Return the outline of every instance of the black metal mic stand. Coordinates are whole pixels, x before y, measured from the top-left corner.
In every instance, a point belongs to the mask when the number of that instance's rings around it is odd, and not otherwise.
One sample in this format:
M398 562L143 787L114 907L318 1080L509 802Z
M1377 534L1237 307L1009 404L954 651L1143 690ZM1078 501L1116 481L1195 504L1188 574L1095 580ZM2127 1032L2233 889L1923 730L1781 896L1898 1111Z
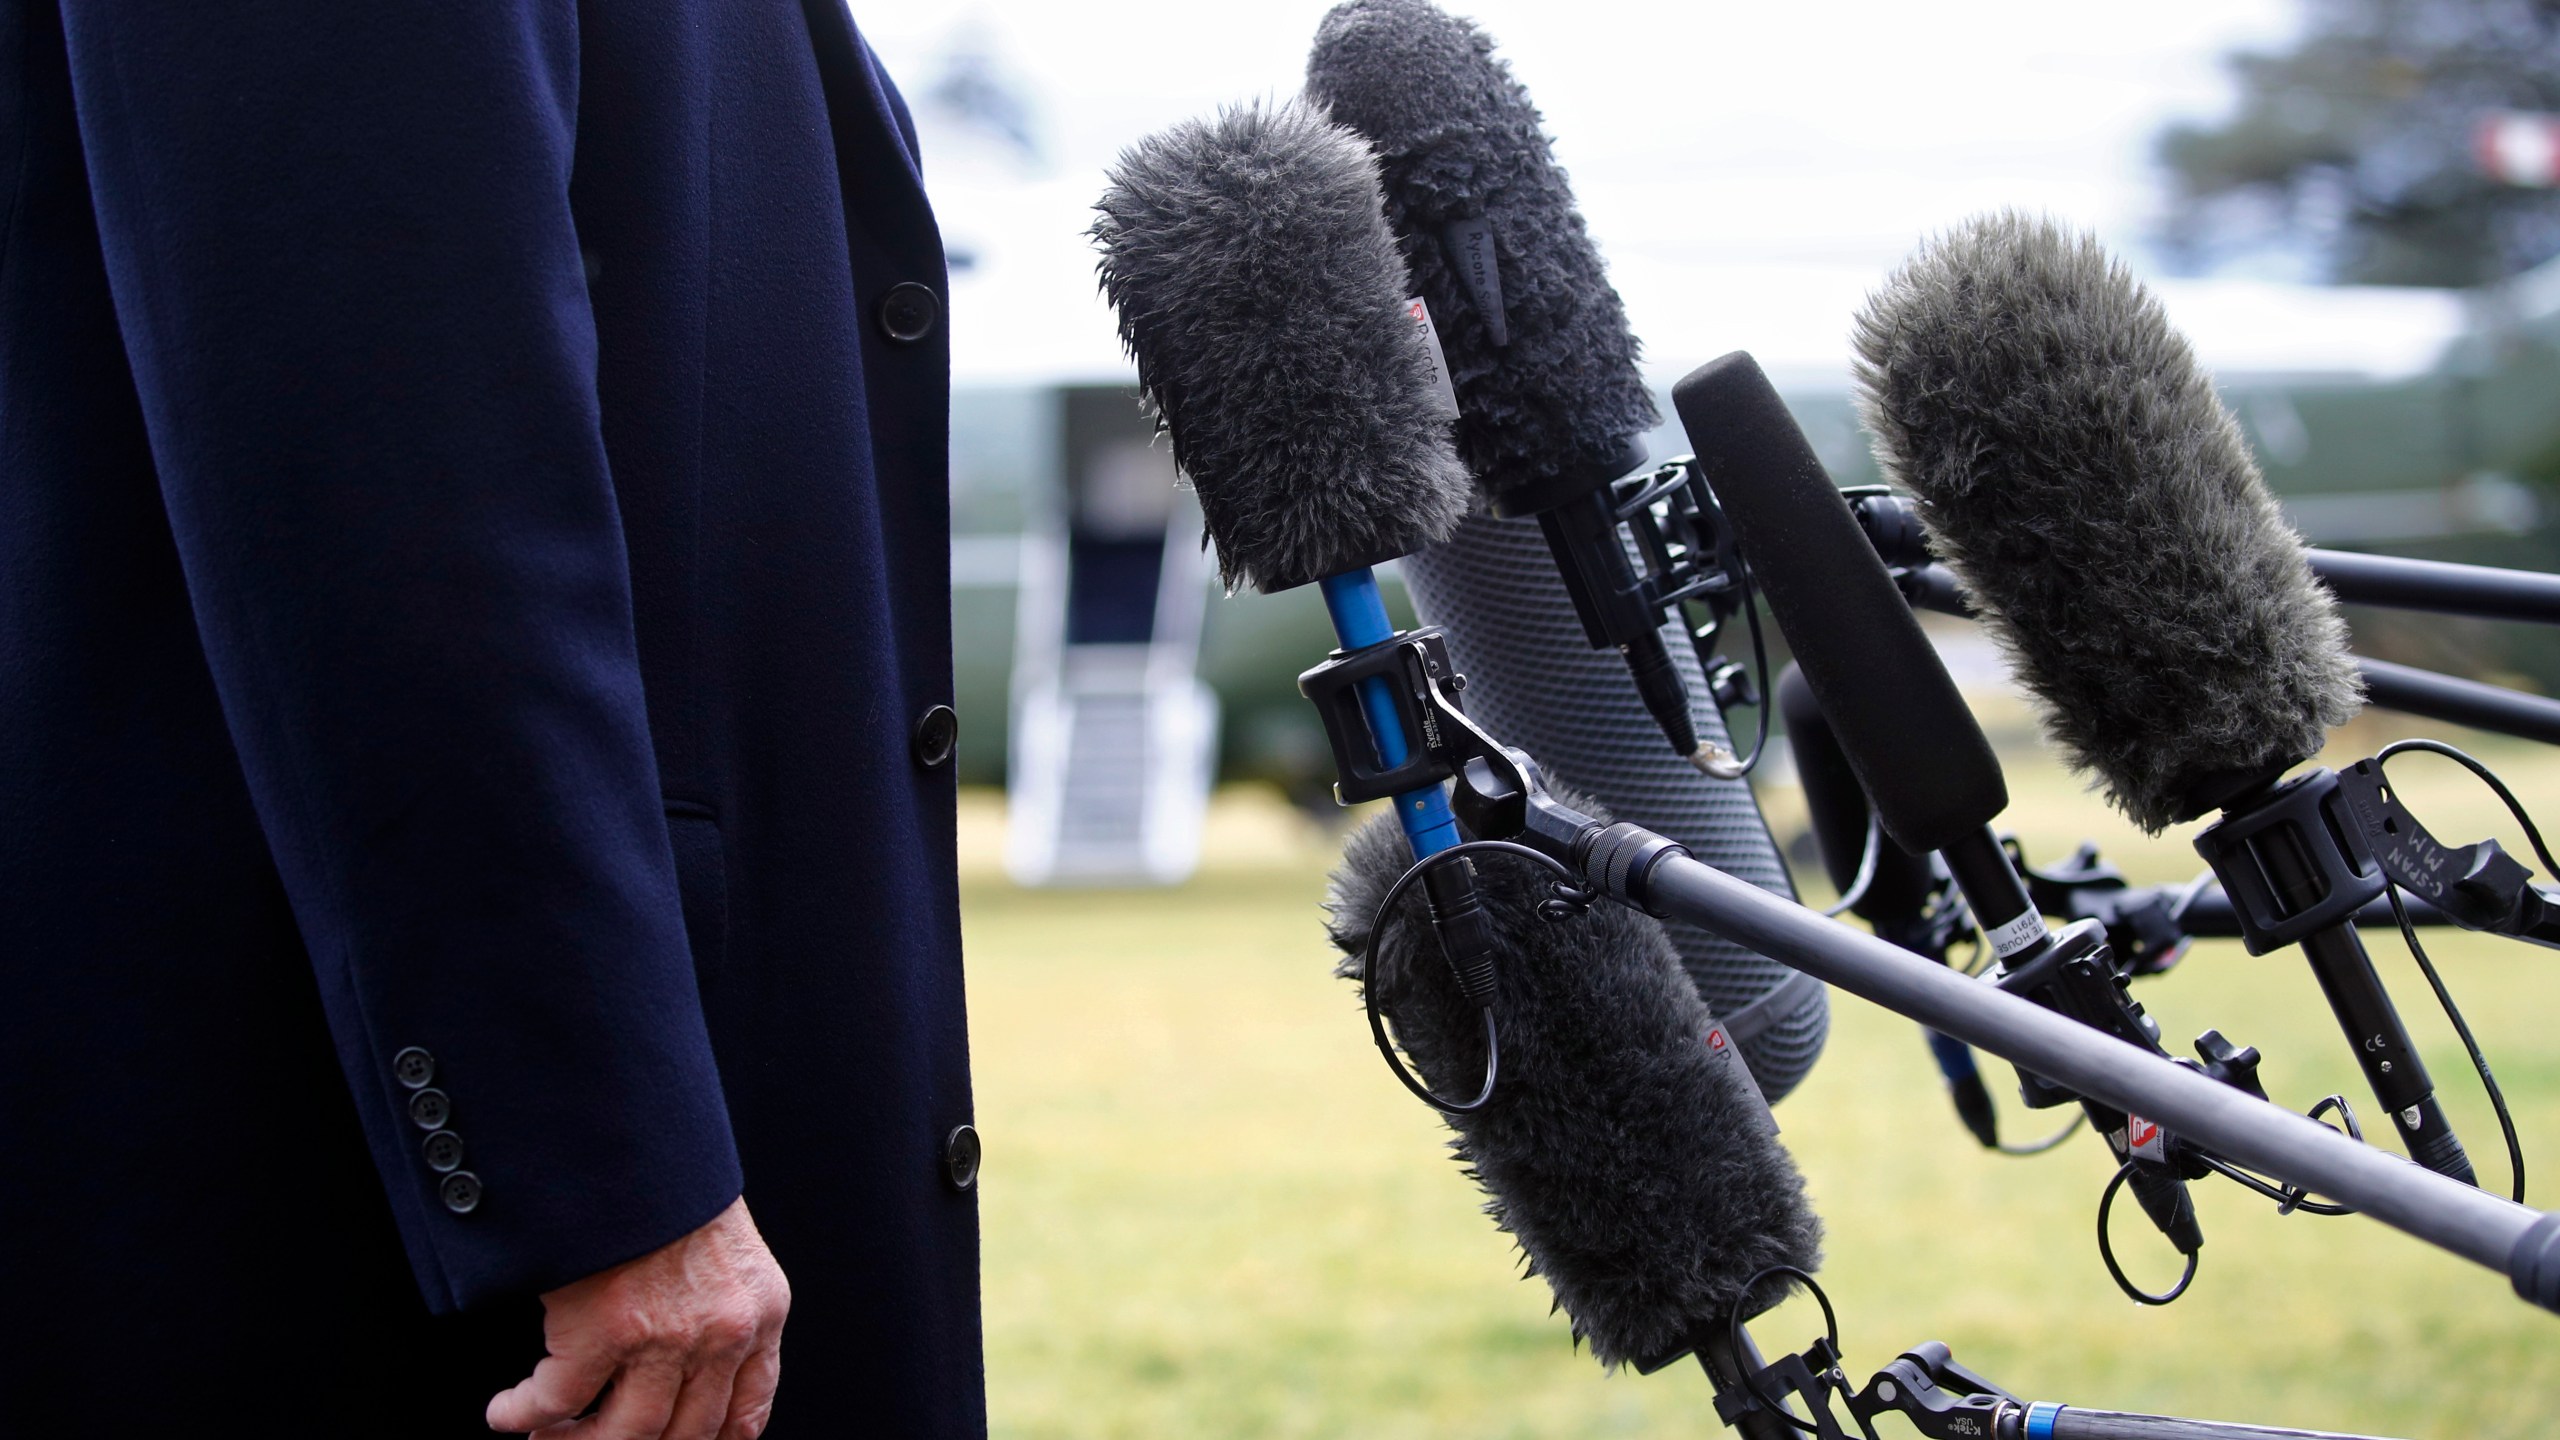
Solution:
M2315 575L2343 602L2493 620L2560 625L2560 575L2537 572L2306 547L2304 552ZM1885 564L1898 569L1930 565L1934 560L1915 504L1907 497L1881 486L1862 486L1848 492L1854 511Z
M2550 624L2560 623L2560 577L2545 573L2312 548L2306 550L2313 572L2344 602L2480 618Z
M2550 744L2560 744L2560 701L2360 655L2357 659L2369 704L2426 718Z
M2560 575L2318 549L2306 550L2312 569L2342 601L2381 607L2530 623L2560 624ZM2413 715L2560 745L2560 700L2358 655L2369 704ZM1951 573L1935 560L1911 500L1877 486L1848 491L1852 512L1911 606L1969 619L1972 613Z

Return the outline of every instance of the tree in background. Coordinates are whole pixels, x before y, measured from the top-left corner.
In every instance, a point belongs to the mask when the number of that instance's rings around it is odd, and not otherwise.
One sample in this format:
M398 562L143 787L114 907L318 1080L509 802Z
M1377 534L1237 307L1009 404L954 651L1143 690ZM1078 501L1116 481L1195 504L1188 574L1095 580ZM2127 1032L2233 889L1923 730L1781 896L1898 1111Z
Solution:
M2233 54L2243 98L2235 115L2219 125L2180 124L2162 134L2157 149L2175 187L2162 238L2172 255L2196 267L2255 253L2291 253L2324 278L2352 283L2465 286L2496 280L2560 254L2560 191L2506 186L2485 177L2474 155L2482 115L2499 110L2560 111L2560 0L2308 0L2305 27L2291 50Z

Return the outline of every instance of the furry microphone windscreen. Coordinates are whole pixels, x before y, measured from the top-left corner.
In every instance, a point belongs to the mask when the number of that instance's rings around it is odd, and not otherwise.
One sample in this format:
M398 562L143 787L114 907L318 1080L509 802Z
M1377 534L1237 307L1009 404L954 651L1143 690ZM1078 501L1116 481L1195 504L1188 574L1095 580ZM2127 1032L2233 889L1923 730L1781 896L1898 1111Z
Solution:
M1479 865L1478 889L1501 943L1496 1015L1500 1068L1495 1096L1482 1112L1452 1117L1454 1152L1490 1198L1486 1210L1510 1233L1596 1357L1608 1365L1651 1362L1690 1348L1745 1301L1747 1282L1767 1266L1816 1267L1822 1233L1793 1160L1774 1138L1766 1109L1739 1064L1708 1049L1709 1016L1657 921L1603 900L1581 915L1550 922L1535 910L1551 893L1546 872L1500 855ZM1378 1001L1421 1076L1441 1093L1471 1091L1484 1069L1482 1017L1458 990L1419 900L1408 894L1380 937L1374 981ZM1352 833L1328 901L1343 976L1354 978L1379 900L1412 860L1393 818L1381 815ZM1779 1291L1765 1282L1749 1299L1770 1304Z
M1885 474L1916 496L1933 542L2042 704L2047 730L2077 767L2096 774L2117 808L2149 832L2193 817L2309 757L2361 704L2360 683L2333 598L2318 583L2205 371L2153 296L2093 240L2048 221L2007 213L1977 218L1928 243L1871 299L1855 325L1859 406Z
M1363 141L1300 102L1226 110L1212 120L1183 123L1132 146L1111 169L1091 234L1100 249L1099 276L1146 395L1198 495L1227 585L1274 591L1399 556L1447 535L1472 501L1468 477L1452 450L1423 333L1408 315L1405 269L1381 211L1376 162Z
M1534 481L1611 462L1660 418L1637 368L1638 346L1530 98L1480 30L1422 0L1346 0L1322 20L1307 67L1307 94L1374 144L1382 160L1387 209L1419 293L1431 307L1460 404L1458 451L1495 495Z

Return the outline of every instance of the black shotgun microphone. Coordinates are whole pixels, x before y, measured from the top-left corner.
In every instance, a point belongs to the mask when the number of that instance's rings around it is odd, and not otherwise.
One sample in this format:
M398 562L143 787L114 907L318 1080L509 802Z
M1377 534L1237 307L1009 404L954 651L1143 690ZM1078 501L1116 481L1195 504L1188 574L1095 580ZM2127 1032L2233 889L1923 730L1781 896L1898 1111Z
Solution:
M1761 1098L1651 917L1609 902L1551 920L1539 912L1551 893L1547 871L1495 856L1480 880L1500 949L1504 1094L1481 1113L1452 1117L1458 1158L1491 1198L1490 1214L1512 1236L1599 1361L1649 1370L1695 1352L1725 1392L1735 1383L1726 1329L1778 1301L1786 1288L1753 1279L1776 1266L1810 1272L1818 1265L1821 1227ZM1437 1085L1459 1083L1482 1067L1482 1043L1470 1005L1432 958L1410 903L1385 918L1370 982L1417 1066ZM1352 835L1327 902L1344 977L1356 979L1373 918L1406 863L1390 829L1374 820ZM1765 1411L1745 1417L1752 1436L1786 1436L1785 1426Z
M1945 849L1979 835L2007 806L2005 781L1991 747L1890 575L1772 384L1752 357L1740 351L1703 365L1674 386L1675 408L1754 578L1887 835L1915 855ZM1978 913L1987 926L2007 922L2010 913Z
M2321 769L2284 783L2360 705L2359 679L2332 596L2321 588L2206 374L2157 301L2091 238L2014 213L1971 220L1924 246L1870 301L1855 326L1860 407L1886 475L1915 495L1932 542L2040 702L2048 734L2146 832L2220 808L2225 817L2196 842L2236 897L2266 892L2252 951L2298 941L2412 1158L2468 1182L2474 1172L2349 917L2383 882L2369 860L2360 867L2322 810L2335 799L2336 775Z
M1991 747L1869 539L1766 375L1748 354L1736 352L1702 366L1674 385L1674 404L1696 456L1810 691L1886 835L1912 854L1939 851L2001 967L2000 983L2118 1038L2162 1054L2156 1027L2126 992L2106 953L2103 927L2089 920L2052 934L1990 825L2006 805L2005 782ZM2203 1243L2185 1183L2172 1168L2139 1153L2137 1120L2020 1071L2021 1093L2031 1107L2079 1101L2126 1171L2128 1184L2156 1226L2191 1259Z
M1306 94L1371 142L1380 155L1388 216L1444 347L1459 408L1457 449L1484 487L1496 516L1536 518L1591 647L1622 653L1639 696L1673 750L1705 769L1731 769L1728 749L1702 749L1691 700L1621 536L1609 485L1645 465L1641 439L1660 419L1636 367L1638 347L1532 102L1480 30L1423 0L1346 0L1323 18L1309 59Z

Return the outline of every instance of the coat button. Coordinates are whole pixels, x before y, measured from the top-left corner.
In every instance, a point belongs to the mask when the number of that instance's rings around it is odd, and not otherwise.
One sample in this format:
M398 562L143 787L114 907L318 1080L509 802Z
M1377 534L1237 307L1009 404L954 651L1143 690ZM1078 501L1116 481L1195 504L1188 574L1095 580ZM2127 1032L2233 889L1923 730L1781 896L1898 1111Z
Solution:
M424 1087L432 1081L436 1064L431 1053L423 1048L412 1046L399 1051L393 1061L394 1076L404 1087L414 1090Z
M428 1135L422 1145L422 1152L428 1166L437 1173L448 1173L459 1169L463 1155L463 1141L454 1131L440 1130Z
M441 1090L430 1088L421 1090L412 1096L408 1108L408 1113L414 1124L423 1130L434 1131L443 1129L451 1117L450 1098Z
M471 1213L481 1201L483 1189L480 1179L471 1171L458 1171L445 1176L438 1189L439 1198L448 1210L457 1215Z
M957 720L955 711L948 705L936 704L926 710L915 725L912 738L913 752L917 762L928 768L939 767L951 758L956 744Z
M944 1162L947 1180L955 1190L966 1191L974 1187L978 1174L982 1152L980 1137L972 1125L964 1124L953 1129L946 1138Z
M933 290L924 284L910 281L900 283L889 290L881 302L878 312L879 322L884 332L891 340L902 343L914 343L931 334L940 316L941 304Z

